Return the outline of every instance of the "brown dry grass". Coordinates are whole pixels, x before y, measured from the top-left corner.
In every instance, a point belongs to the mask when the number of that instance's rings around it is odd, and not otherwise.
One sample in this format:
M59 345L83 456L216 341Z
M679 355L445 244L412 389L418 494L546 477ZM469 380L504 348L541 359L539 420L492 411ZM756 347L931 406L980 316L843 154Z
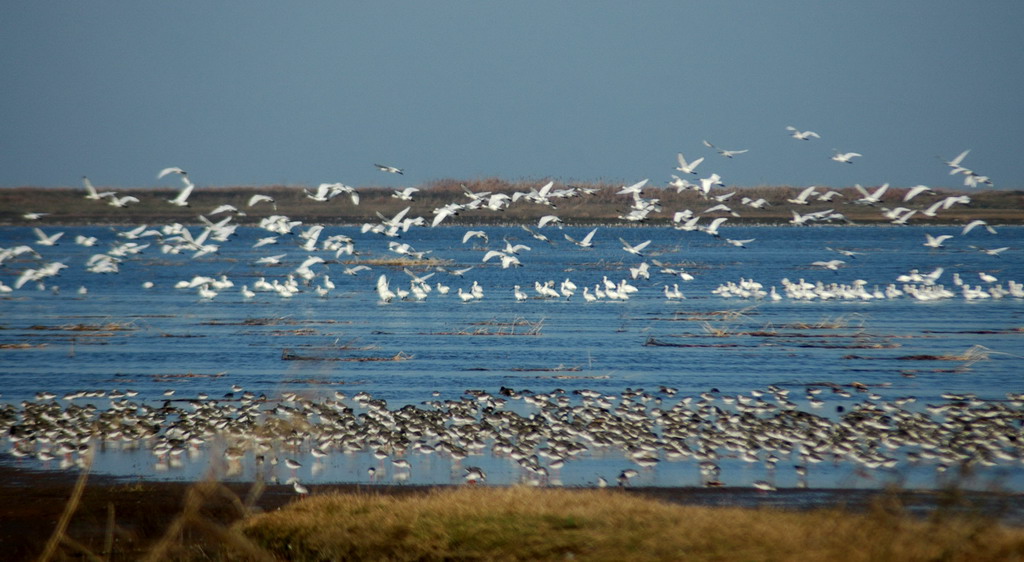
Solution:
M246 538L279 557L294 560L542 560L565 559L596 560L790 560L812 561L1017 560L1024 559L1024 530L1005 527L986 520L934 516L927 520L912 519L899 509L881 505L867 513L855 514L840 510L795 512L766 509L716 508L672 505L609 490L542 490L518 487L493 489L467 487L408 497L356 494L314 496L276 512L255 516L239 524L238 529Z
M44 516L38 510L22 506L23 517L44 517L36 523L6 520L30 535L47 528L47 538L26 549L13 535L0 535L2 544L15 547L11 559L166 560L539 560L566 559L595 560L901 560L1024 560L1024 528L1007 526L979 512L947 510L941 502L926 518L908 515L898 494L881 494L867 510L853 512L837 508L808 511L691 506L667 503L618 489L590 490L473 487L422 489L388 488L385 493L357 487L310 497L284 505L291 494L257 484L230 487L212 480L185 486L145 483L86 486L87 472L64 494L43 485L32 498L67 498ZM26 493L15 485L3 490L9 500Z

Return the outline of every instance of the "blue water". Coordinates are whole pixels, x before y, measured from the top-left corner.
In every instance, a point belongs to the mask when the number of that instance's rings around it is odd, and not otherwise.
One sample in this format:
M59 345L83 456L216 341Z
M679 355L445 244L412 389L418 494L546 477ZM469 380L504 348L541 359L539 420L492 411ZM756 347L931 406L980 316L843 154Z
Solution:
M662 394L647 407L669 408L681 398L713 390L725 396L774 386L787 389L799 409L835 419L857 404L913 396L912 412L944 401L942 393L971 393L986 401L1005 401L1007 393L1024 392L1024 299L1010 297L967 300L952 280L955 272L969 285L991 287L979 279L979 271L996 276L1001 287L1024 280L1024 227L1000 227L997 236L978 228L962 237L958 227L731 227L723 233L733 239L754 239L744 250L702 233L650 227L600 227L592 249L577 248L561 236L583 237L591 228L544 228L553 244L535 240L519 227L483 227L491 243L461 242L465 227L414 228L400 238L442 265L410 269L452 288L447 296L433 290L425 300L380 302L374 284L385 273L393 287L408 287L411 278L398 267L372 266L354 277L342 273L354 261L392 258L387 238L350 227L326 227L320 239L340 233L352 237L358 256L303 251L293 236L282 236L277 245L251 248L267 231L242 227L214 255L162 254L156 237L144 252L124 258L117 273L98 274L85 271L85 260L115 244L123 227L48 227L47 232L65 231L57 247L37 247L31 228L0 227L0 248L31 244L42 257L23 255L0 263L0 281L11 287L24 269L57 260L69 266L57 275L0 296L0 400L16 411L43 390L62 396L79 391L136 390L135 402L161 406L174 389L173 399L220 398L235 384L274 403L289 391L313 400L333 400L336 390L347 395L342 402L359 410L350 397L361 391L386 401L390 410L431 400L458 400L468 388L496 394L501 387L538 392L567 391L590 389L613 396L633 388L656 394L661 385L679 389L674 397ZM868 290L885 287L913 269L925 273L945 268L937 283L954 292L953 297L923 303L907 295L890 299L813 301L725 298L712 292L722 284L748 278L783 293L782 280L850 284L863 279ZM121 475L191 478L219 468L220 449L213 443L171 463L157 460L146 448L98 447L93 470ZM897 470L866 471L855 463L830 461L811 468L812 487L877 487L893 481L929 488L945 477L931 467L902 462ZM302 447L288 454L304 462L295 475L281 465L270 468L281 481L294 476L306 481L367 482L370 465L380 469L373 479L392 478L396 470L366 450L333 454L316 463ZM586 484L634 465L615 447L590 451L549 476L565 484ZM310 267L318 276L291 299L267 291L245 300L239 290L260 278L281 281L311 254L327 261ZM798 485L787 459L773 475L761 465L723 458L721 479L728 485L745 485L768 476L781 488ZM445 456L408 454L412 468L398 479L416 483L459 481L462 469ZM628 268L648 261L651 279L629 279L638 290L626 301L584 302L582 288L630 278ZM698 463L691 459L642 470L636 481L654 485L700 485ZM1024 488L1018 444L1016 461L1001 460L972 477L972 485ZM196 275L226 276L236 285L207 300L173 285ZM490 482L514 481L522 476L513 462L486 453L461 463L487 467ZM504 248L504 239L532 247L518 255L523 267L502 269L497 260L481 263L485 250ZM571 298L539 299L533 283L568 279L580 287ZM842 385L851 395L821 392L822 405L811 408L804 390L815 383ZM464 304L455 292L478 282L485 292L481 300ZM938 250L923 247L924 233L956 235ZM619 237L633 244L651 239L642 258L623 252ZM241 469L224 477L250 478L257 474L249 451ZM694 275L692 282L660 271L652 259ZM313 292L326 273L337 286L324 297ZM285 253L281 266L256 265L257 257ZM846 260L836 272L811 266L812 261ZM677 283L686 300L666 300L663 289ZM116 323L120 330L70 330L75 326ZM527 416L536 408L511 400L504 407ZM99 238L92 249L73 243L77 233ZM107 398L79 398L74 403L110 407ZM985 255L974 247L1011 247L998 256ZM512 290L517 283L531 298L517 303ZM56 468L56 463L27 458L16 462ZM843 257L825 247L857 251L856 257ZM474 266L460 278L449 270Z

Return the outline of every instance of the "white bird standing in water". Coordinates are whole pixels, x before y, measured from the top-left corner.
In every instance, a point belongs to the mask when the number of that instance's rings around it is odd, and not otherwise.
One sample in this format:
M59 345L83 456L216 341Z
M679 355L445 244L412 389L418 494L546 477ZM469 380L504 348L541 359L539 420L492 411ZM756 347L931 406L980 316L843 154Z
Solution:
M574 295L578 287L574 282L567 278L560 284L559 291L560 294L567 299Z
M520 285L514 285L513 292L514 297L516 301L525 301L528 297L528 295L522 291Z

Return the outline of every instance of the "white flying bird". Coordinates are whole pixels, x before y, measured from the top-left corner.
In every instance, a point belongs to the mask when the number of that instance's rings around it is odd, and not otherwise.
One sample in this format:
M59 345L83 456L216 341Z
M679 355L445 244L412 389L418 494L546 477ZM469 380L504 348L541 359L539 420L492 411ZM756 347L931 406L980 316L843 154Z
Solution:
M809 203L808 198L812 196L817 194L816 190L817 186L811 186L804 189L800 192L796 198L788 199L787 200L789 203L801 205L808 205Z
M838 162L843 163L852 163L852 159L856 157L862 157L862 154L854 152L841 153L837 150L833 149L834 153L831 159Z
M267 195L261 194L254 194L248 201L247 206L250 207L262 202L268 202L273 204L276 209L276 204L273 198Z
M677 154L678 165L675 169L682 172L696 175L695 168L704 160L704 156L688 163L685 159L684 155L681 152Z
M994 256L999 256L1003 252L1010 249L1009 247L1004 247L988 249L974 246L970 246L973 248L978 250L983 253L987 255Z
M933 194L934 192L931 188L925 185L918 185L909 189L903 198L903 202L908 202L915 197L919 195L924 193Z
M561 219L554 215L545 215L539 219L538 224L538 228L542 228L548 224L552 224L561 223Z
M726 242L737 247L746 249L746 244L754 241L755 239L736 240L732 239L726 238Z
M129 195L123 197L119 197L111 191L108 204L112 206L121 208L126 207L130 203L138 203L139 199L133 196Z
M945 235L933 236L925 232L926 240L923 245L934 249L943 248L943 241L953 238L953 235Z
M500 259L503 269L507 269L510 267L517 267L522 265L519 259L514 255L508 254L504 252L496 250L491 250L485 254L482 260L483 262L487 262L492 258L497 257Z
M726 185L721 181L722 179L716 172L707 178L700 178L700 192L706 197L713 186L718 186L723 187Z
M717 151L722 156L727 158L731 158L736 155L742 154L748 152L749 149L737 150L726 150L718 147L714 145L706 140L702 140L704 145Z
M394 166L378 164L374 164L379 170L390 173L398 174L403 175L403 170Z
M184 177L188 173L179 167L169 167L161 170L157 175L157 179L161 179L166 176L173 173L179 174Z
M343 274L355 276L362 271L369 271L372 269L368 266L360 264L354 266L348 267L343 270Z
M232 205L228 204L222 204L217 207L208 214L210 215L214 215L222 213L227 212L242 214L237 208Z
M858 184L854 186L863 197L854 202L860 204L873 205L879 202L884 194L889 188L889 184L885 183L874 191L873 193L869 193L865 188Z
M111 191L103 192L98 192L89 179L85 176L82 177L84 187L87 192L85 198L92 200L99 200L105 197L115 196L117 194Z
M651 242L651 240L647 240L636 245L632 245L621 238L618 238L622 244L622 249L627 252L642 257L642 252Z
M462 243L465 244L472 238L480 238L484 244L487 244L489 240L488 236L485 231L479 230L467 230L464 234L462 239Z
M710 224L702 229L706 233L713 236L718 237L720 234L718 229L722 224L728 220L728 217L719 217L712 220Z
M179 192L175 198L167 200L170 204L177 206L184 207L188 206L187 200L195 187L195 185L189 180L187 176L183 175L182 178L185 182L185 187Z
M634 194L639 195L643 187L648 183L649 179L645 179L628 186L625 186L615 193L618 195L625 194Z
M58 240L63 236L64 232L60 232L50 235L45 234L42 230L34 226L33 231L38 239L36 244L43 246L52 246L56 245Z
M389 303L397 296L394 292L390 290L386 275L382 274L378 279L376 284L376 288L381 302L385 303Z
M821 261L816 261L811 264L811 266L820 267L834 271L838 271L839 267L845 264L844 260L833 259L835 260Z
M402 200L411 201L413 193L419 191L420 189L416 187L407 187L402 189L396 190L392 195L392 197Z
M820 138L819 134L813 131L802 131L792 126L787 126L786 130L790 131L791 136L795 139L800 140L808 140L811 138Z
M592 239L598 228L595 228L580 240L576 240L571 237L567 234L564 234L565 239L582 248L589 248L593 247Z
M960 173L964 173L970 171L960 165L963 160L969 153L971 149L967 149L960 153L958 156L951 160L945 163L951 168L950 175L954 175Z
M257 259L255 263L258 264L269 265L273 265L280 264L281 260L287 256L287 254L280 254L276 255L270 256L265 256Z
M987 231L992 234L996 234L997 233L995 229L989 225L988 225L986 221L979 219L977 219L965 225L962 231L961 235L965 235L975 228L979 226L984 226Z

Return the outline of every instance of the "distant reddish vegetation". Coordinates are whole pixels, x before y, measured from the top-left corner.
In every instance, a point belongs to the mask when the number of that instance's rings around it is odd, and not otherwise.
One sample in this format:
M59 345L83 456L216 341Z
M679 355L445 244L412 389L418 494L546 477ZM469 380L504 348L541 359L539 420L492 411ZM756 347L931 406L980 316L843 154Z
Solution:
M167 202L179 192L175 189L118 189L118 195L133 195L141 201L125 207L112 207L105 200L86 200L84 188L0 188L0 224L127 224L171 222L194 223L220 205L230 204L246 214L235 219L240 224L255 224L263 217L278 214L305 221L327 224L358 224L378 221L377 212L389 217L409 206L408 217L423 216L430 222L434 210L452 202L465 204L470 201L462 186L474 192L513 193L539 189L547 180L510 182L496 178L473 180L443 179L425 183L409 202L393 197L394 188L368 187L358 188L359 204L355 206L349 197L340 197L321 203L308 197L304 186L220 187L199 187L190 196L187 207L177 207ZM793 205L786 200L795 198L804 188L783 186L713 188L708 199L691 189L679 193L673 188L648 185L643 190L644 198L657 198L662 211L651 213L645 224L669 224L675 212L689 209L698 214L719 204L713 197L738 192L724 203L739 216L720 210L702 215L708 217L728 216L731 224L758 224L789 223L794 210L802 214L833 209L853 223L882 224L891 222L882 211L899 207L923 210L939 199L953 195L968 195L970 204L956 205L930 218L918 212L906 224L957 224L980 218L999 224L1024 224L1024 190L958 190L936 189L934 194L921 194L908 203L902 201L910 188L892 188L874 205L854 204L862 196L853 188L834 189L842 195L829 201L812 200L809 205ZM520 199L501 212L484 209L462 211L443 224L476 224L535 223L543 215L556 214L567 224L632 224L622 219L633 202L631 196L617 194L622 184L593 183L576 185L597 190L592 194L554 200L556 208ZM248 208L248 198L258 193L274 198L276 207L263 203ZM764 199L768 204L758 209L740 203L742 198ZM22 216L27 213L45 214L34 221ZM554 190L570 187L557 181Z

